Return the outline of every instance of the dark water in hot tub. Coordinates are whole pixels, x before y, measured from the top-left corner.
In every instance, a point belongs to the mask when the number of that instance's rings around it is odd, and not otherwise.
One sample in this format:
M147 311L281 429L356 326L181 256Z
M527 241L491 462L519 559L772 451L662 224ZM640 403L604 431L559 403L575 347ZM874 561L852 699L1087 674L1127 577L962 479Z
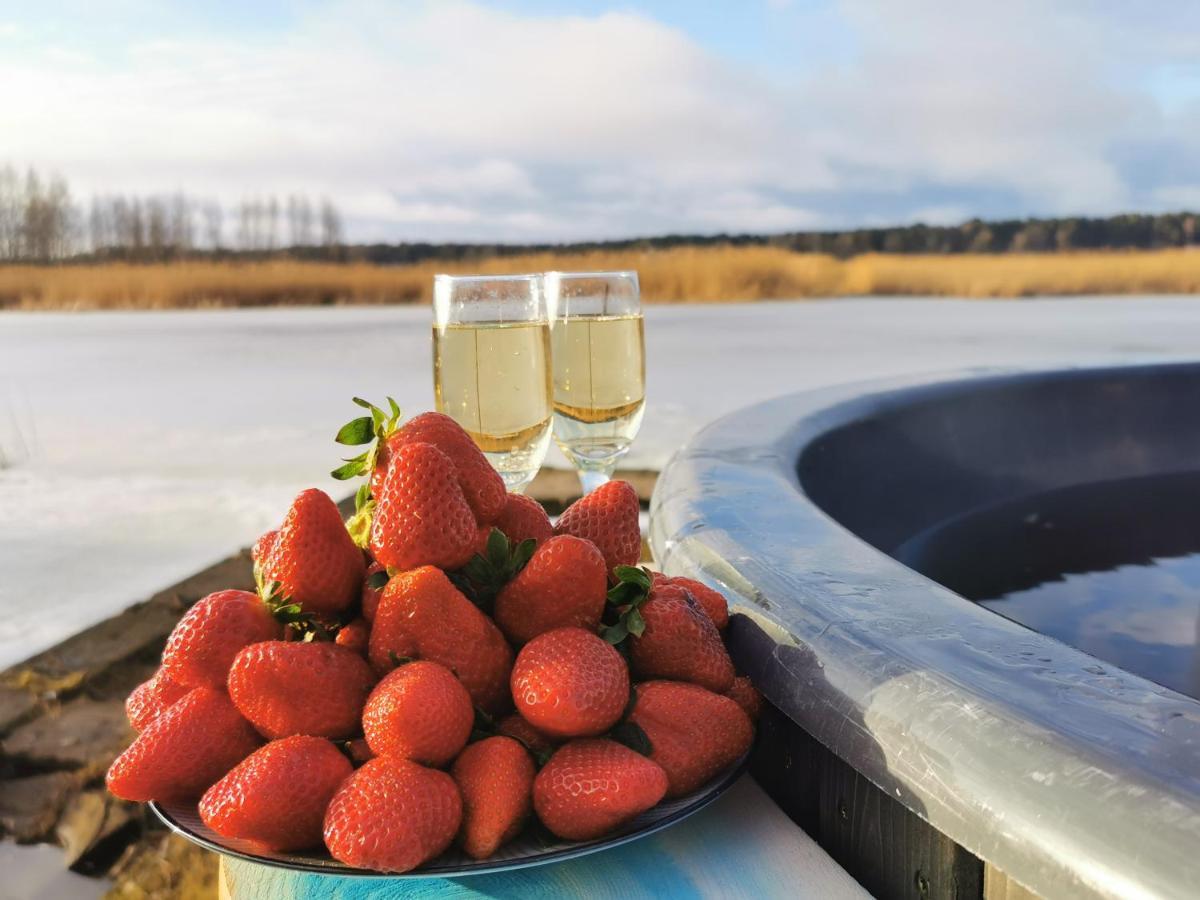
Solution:
M1023 498L952 519L909 540L893 554L898 560L969 599L1026 626L1167 687L1200 699L1200 471L1078 486Z

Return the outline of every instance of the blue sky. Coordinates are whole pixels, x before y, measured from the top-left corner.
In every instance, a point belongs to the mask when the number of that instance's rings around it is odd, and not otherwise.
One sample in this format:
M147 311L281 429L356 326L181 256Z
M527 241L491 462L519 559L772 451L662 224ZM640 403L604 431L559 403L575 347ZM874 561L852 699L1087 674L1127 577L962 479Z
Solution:
M774 231L1033 215L1096 214L1200 208L1200 4L1132 4L1106 0L959 2L868 0L610 3L597 2L387 2L368 0L181 3L152 0L30 3L0 0L0 85L6 86L5 115L0 116L0 162L61 172L81 200L97 193L186 191L231 205L244 195L300 192L333 197L344 211L351 238L363 240L567 240L675 232Z

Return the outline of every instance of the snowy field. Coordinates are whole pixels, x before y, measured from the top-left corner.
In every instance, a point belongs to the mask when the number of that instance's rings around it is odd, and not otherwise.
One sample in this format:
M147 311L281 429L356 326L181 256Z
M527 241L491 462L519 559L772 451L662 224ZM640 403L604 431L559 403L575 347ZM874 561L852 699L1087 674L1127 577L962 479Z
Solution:
M297 490L316 484L339 496L343 488L326 475L340 454L331 434L356 413L348 398L355 394L378 400L391 393L410 414L432 406L429 316L427 308L326 308L162 313L0 314L0 666L10 665L236 550L276 522ZM982 366L1032 367L1195 358L1200 354L1200 298L974 301L886 299L652 308L647 312L648 408L643 430L626 464L657 469L698 426L734 408L797 389L888 375ZM566 465L554 450L550 465Z

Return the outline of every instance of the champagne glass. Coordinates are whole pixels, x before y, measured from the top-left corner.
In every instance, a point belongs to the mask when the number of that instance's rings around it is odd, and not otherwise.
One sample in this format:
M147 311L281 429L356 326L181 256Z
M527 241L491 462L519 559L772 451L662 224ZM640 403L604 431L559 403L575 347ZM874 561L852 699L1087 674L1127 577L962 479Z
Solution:
M619 459L626 453L643 419L645 392L644 333L637 273L632 271L583 273L547 272L544 277L552 331L554 386L553 438L578 471L585 495L610 479Z
M550 365L550 330L540 275L454 277L440 274L434 279L434 378L437 409L455 419L469 433L504 480L509 491L520 492L532 481L543 461L551 438L552 379Z

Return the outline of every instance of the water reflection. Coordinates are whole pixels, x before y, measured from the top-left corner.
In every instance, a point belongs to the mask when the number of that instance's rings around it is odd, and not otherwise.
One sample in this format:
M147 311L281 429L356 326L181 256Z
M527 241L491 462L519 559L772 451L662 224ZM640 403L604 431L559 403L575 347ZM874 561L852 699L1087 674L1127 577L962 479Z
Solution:
M901 562L990 609L1024 625L1165 686L1200 699L1200 473L1190 472L1075 487L1021 499L954 518L907 541L894 554Z

